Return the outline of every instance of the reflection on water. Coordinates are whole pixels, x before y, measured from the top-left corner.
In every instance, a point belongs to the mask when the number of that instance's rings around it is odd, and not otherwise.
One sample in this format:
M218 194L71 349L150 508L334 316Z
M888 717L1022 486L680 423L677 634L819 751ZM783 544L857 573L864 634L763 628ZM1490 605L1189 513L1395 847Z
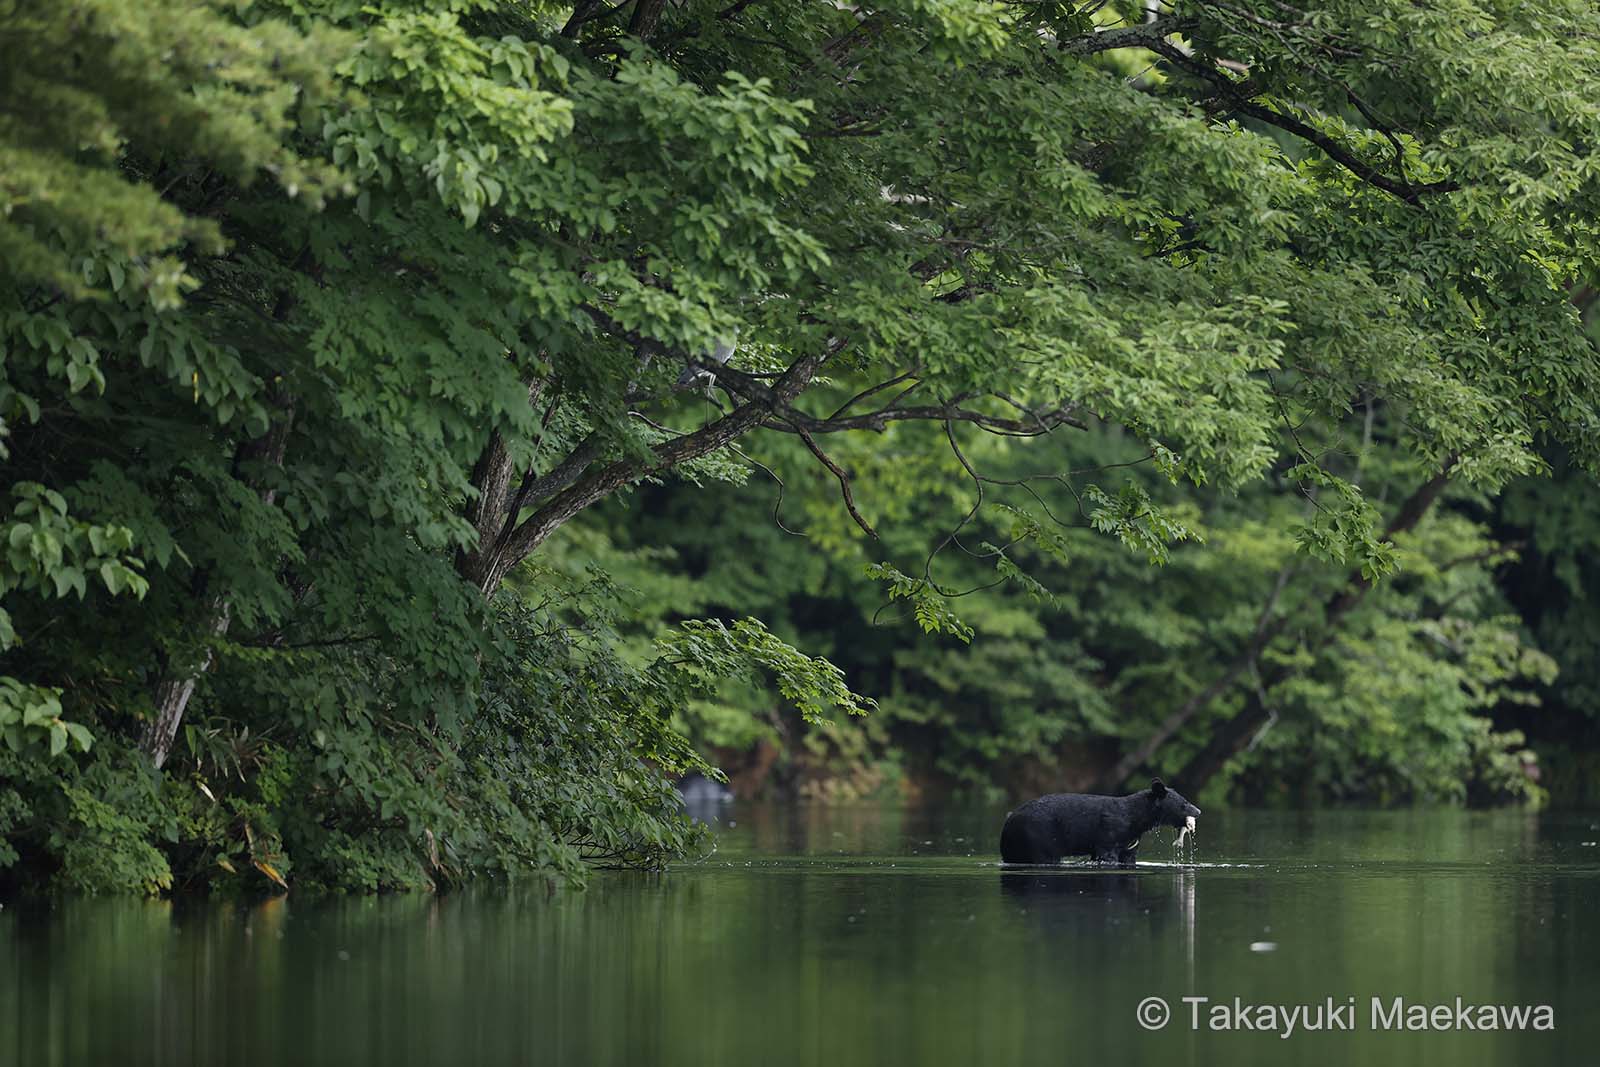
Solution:
M1600 817L1459 812L1207 814L1196 864L1179 863L1169 837L1145 840L1138 868L1001 868L994 851L1001 812L938 813L875 808L800 810L729 805L716 856L662 875L600 873L588 893L551 896L530 889L482 890L439 898L277 899L254 905L90 899L7 906L0 914L0 1064L675 1064L714 1065L1058 1062L1527 1064L1588 1061L1600 1032L1589 1007L1600 947ZM1371 1033L1367 1007L1371 995L1421 1002L1550 1003L1556 1033ZM1359 999L1354 1032L1274 1034L1191 1032L1183 995L1281 1005ZM1149 1033L1135 1022L1135 1006L1156 994L1179 1010L1164 1031Z

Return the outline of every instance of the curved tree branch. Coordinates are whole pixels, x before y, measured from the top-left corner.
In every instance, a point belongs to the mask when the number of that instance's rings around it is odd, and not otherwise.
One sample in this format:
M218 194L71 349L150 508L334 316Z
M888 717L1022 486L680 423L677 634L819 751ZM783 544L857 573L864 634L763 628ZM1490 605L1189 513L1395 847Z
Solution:
M846 509L856 524L874 540L878 540L878 535L873 527L860 513L854 500L849 476L817 443L812 435L805 430L797 428L796 432L811 452L838 480Z
M1365 162L1337 140L1301 120L1273 109L1250 98L1235 81L1203 60L1168 41L1156 39L1145 46L1181 69L1215 86L1234 110L1299 137L1318 147L1329 157L1363 181L1414 206L1426 195L1447 193L1460 188L1458 183L1446 180L1424 183L1414 183L1388 176Z
M846 341L836 340L824 348L800 358L780 376L768 394L744 404L695 431L654 446L649 457L618 460L585 471L535 509L534 513L512 530L494 561L478 578L479 589L487 595L492 594L506 574L573 516L620 488L649 475L715 451L753 429L767 424L779 409L787 407L811 381L823 363L845 347Z
M1058 51L1063 54L1077 56L1092 55L1119 48L1151 48L1153 43L1175 34L1185 33L1198 27L1200 19L1193 17L1170 17L1136 25L1101 30L1092 34L1060 41Z

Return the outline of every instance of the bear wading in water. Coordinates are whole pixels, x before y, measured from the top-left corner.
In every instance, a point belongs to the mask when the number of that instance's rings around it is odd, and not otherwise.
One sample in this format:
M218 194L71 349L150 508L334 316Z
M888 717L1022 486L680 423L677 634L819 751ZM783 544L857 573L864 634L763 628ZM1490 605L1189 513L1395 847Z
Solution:
M1120 797L1080 794L1051 794L1034 799L1010 812L1001 831L1001 858L1007 864L1056 864L1067 856L1088 856L1099 862L1134 863L1140 836L1159 825L1191 830L1193 821L1202 812L1157 777L1146 790Z

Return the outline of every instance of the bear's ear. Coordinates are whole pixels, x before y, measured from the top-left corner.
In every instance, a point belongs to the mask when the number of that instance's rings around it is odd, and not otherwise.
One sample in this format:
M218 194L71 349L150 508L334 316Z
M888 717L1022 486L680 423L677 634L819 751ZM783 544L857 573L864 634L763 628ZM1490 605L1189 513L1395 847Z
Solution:
M1154 778L1151 783L1151 791L1154 796L1158 798L1163 797L1167 790L1165 785L1160 778Z

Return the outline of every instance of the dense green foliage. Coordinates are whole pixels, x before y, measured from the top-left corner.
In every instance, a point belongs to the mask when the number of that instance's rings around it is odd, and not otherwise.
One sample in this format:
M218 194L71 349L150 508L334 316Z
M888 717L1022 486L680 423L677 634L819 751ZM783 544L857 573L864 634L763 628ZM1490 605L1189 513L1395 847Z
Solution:
M824 479L806 477L803 454L762 456L787 478L780 518L805 538L786 533L770 520L777 491L769 484L717 490L717 504L707 509L703 493L656 489L632 508L604 508L568 535L575 547L642 591L631 632L644 637L684 615L754 611L797 645L824 654L881 702L875 715L819 730L807 727L762 693L733 687L685 712L682 727L746 788L779 788L819 797L857 796L890 786L937 793L965 787L1013 798L1030 790L1095 785L1118 750L1135 745L1251 641L1267 614L1289 621L1256 668L1164 747L1148 769L1176 774L1214 728L1263 685L1272 713L1258 743L1214 789L1256 802L1499 800L1536 797L1521 737L1494 725L1507 704L1534 703L1553 668L1494 582L1494 568L1515 556L1473 512L1472 494L1452 498L1396 544L1402 569L1362 601L1327 644L1322 606L1347 580L1346 570L1306 559L1289 532L1310 508L1279 475L1238 494L1184 492L1146 462L1131 476L1197 539L1174 549L1162 568L1095 531L1085 516L1042 546L1014 546L1007 556L1042 587L1014 580L992 589L1007 567L982 545L1005 544L1028 527L1018 516L1029 495L1013 486L990 485L990 508L936 559L936 579L953 591L980 590L947 603L970 637L919 638L920 617L860 579L884 553L908 560L928 553L928 536L958 523L973 494L956 469L927 476L941 492L904 493L908 457L924 451L907 441L850 457L858 503L879 519L892 512L882 544L846 535ZM1046 469L1084 468L1140 459L1140 449L1123 434L1105 430L1064 440ZM1346 454L1362 457L1361 482L1380 499L1404 495L1414 474L1391 447L1375 442ZM1040 448L995 439L970 457L1001 484L1023 477L1040 461Z
M1259 782L1309 782L1310 795L1397 797L1525 793L1514 737L1494 734L1483 712L1548 673L1488 580L1489 531L1443 498L1474 507L1558 448L1583 470L1595 464L1600 368L1567 290L1596 272L1600 64L1590 3L1179 3L1140 22L1103 3L797 3L265 0L0 2L0 440L6 471L0 538L0 865L15 877L93 889L303 883L370 888L434 885L485 872L581 874L584 858L652 864L696 846L665 777L702 765L687 744L781 728L729 712L730 676L750 678L778 717L863 766L890 763L905 731L948 780L1011 783L1019 759L1059 778L1063 744L1104 742L1092 778L1181 759L1195 781L1248 764ZM789 541L754 482L785 470L811 536ZM871 624L884 600L941 640L973 641L959 650ZM628 572L620 603L594 565L610 551Z

